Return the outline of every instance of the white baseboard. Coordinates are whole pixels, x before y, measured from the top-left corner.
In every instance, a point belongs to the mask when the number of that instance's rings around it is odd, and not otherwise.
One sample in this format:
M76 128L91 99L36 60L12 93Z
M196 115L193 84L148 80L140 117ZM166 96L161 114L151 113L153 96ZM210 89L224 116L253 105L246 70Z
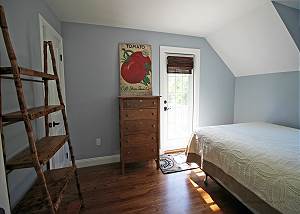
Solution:
M76 164L78 168L80 168L92 166L107 164L112 163L120 162L120 155L118 154L116 155L108 156L92 158L76 160Z

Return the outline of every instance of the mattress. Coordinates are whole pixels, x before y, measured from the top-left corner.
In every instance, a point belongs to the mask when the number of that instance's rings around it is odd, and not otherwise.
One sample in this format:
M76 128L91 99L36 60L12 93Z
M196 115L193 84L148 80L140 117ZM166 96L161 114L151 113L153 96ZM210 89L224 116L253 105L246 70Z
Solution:
M204 168L203 163L210 163L215 166L254 194L273 208L283 213L299 213L300 207L300 130L266 123L242 123L240 124L225 125L219 126L203 127L196 131L194 136L188 146L187 151L191 156L196 155L201 158L200 162Z

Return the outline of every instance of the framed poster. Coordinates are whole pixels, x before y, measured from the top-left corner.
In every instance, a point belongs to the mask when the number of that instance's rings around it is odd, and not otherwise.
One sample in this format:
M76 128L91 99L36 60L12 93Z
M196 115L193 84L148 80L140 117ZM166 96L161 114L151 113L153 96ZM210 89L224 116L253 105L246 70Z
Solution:
M126 43L120 43L119 46L120 71L120 96L143 96L152 95L152 69L151 56L152 54L151 45L144 44Z

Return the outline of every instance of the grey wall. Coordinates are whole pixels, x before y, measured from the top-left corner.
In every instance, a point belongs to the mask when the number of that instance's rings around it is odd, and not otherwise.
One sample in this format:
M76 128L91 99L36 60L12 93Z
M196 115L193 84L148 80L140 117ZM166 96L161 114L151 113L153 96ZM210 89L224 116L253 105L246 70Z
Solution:
M231 72L204 38L200 38L162 33L83 24L67 23L62 23L64 46L67 108L70 124L70 128L75 150L76 158L79 159L106 156L119 153L118 102L117 97L119 93L118 43L123 42L129 42L146 43L152 45L153 77L153 89L154 95L159 95L159 46L163 45L168 46L173 46L195 48L201 48L201 71L200 94L200 111L201 125L210 125L232 123L233 119L234 87L234 77ZM100 136L102 139L102 146L98 148L95 144L95 139Z
M249 76L236 78L235 101L235 123L244 122L262 121L299 128L299 78L300 72L287 72L272 74Z
M281 18L286 26L288 30L295 42L299 50L300 50L300 10L283 5L279 3L273 2L273 4Z
M287 28L295 42L299 50L300 50L300 10L294 8L288 7L279 3L273 2L274 6L278 12L278 13L285 24ZM300 92L299 95L299 99L298 97L299 103L299 107L300 105ZM299 78L298 84L300 85L300 75ZM299 125L300 123L300 112L299 114ZM299 71L300 69L300 60L299 62Z
M242 77L236 77L235 100L235 111L234 122L240 122L263 121L299 128L300 126L300 115L299 111L300 103L300 91L299 93L300 77L299 72L295 71L296 72L290 72ZM299 23L300 19L300 11L275 2L273 3L280 16L294 40L300 50L300 27Z
M38 13L39 13L59 32L61 32L61 26L59 21L43 0L28 0L24 1L16 0L0 0L0 4L4 6L11 36L14 46L19 64L25 67L31 67L35 69L41 69L41 62L40 43ZM13 206L21 198L35 179L35 172L31 169L26 169L24 170L16 170L9 174L8 179L9 187ZM18 124L10 126L4 129L6 143L8 156L9 157L21 150L26 146L28 146L26 134L23 123L18 123ZM15 89L12 81L5 80L2 87L3 93L3 105L4 111L9 111L18 110L18 106ZM39 104L38 99L42 96L41 86L37 86L33 91L34 85L25 82L25 92L31 96L27 96L27 101L29 106L33 106ZM8 66L9 62L7 56L4 46L3 39L1 33L0 40L0 66ZM43 133L39 133L40 136ZM32 96L34 92L36 93Z

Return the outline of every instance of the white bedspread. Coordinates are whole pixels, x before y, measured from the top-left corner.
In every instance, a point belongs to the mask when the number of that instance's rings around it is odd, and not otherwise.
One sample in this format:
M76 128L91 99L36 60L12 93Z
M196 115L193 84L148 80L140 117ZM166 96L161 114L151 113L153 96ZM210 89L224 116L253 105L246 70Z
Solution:
M198 141L192 140L191 141L187 152L199 154L206 160L221 168L226 174L230 175L270 205L283 213L300 213L300 130L266 123L243 123L241 124L215 126L200 128L196 133L198 137Z

